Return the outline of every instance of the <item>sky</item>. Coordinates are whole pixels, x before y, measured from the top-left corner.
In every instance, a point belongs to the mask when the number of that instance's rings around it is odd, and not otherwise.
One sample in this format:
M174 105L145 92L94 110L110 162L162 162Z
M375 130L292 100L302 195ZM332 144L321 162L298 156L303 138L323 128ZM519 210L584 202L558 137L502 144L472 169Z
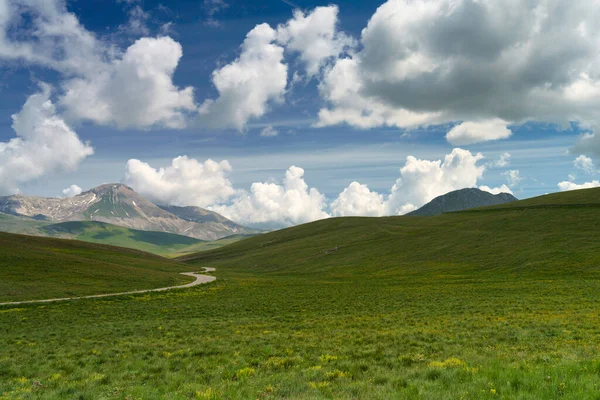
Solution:
M596 133L600 117L600 11L596 0L411 0L318 2L312 1L159 0L0 0L0 195L72 196L106 182L123 182L156 203L208 208L249 226L270 227L288 226L334 216L375 216L404 214L451 190L474 186L493 193L508 192L520 198L599 185L597 162L600 140Z

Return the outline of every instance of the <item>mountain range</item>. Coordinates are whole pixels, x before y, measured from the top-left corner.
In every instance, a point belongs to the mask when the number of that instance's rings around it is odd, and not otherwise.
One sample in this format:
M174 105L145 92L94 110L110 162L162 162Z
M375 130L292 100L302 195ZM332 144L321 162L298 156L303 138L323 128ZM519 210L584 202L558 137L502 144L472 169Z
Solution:
M465 189L457 190L437 197L417 210L406 215L413 216L430 216L442 214L448 212L455 212L475 208L487 206L498 205L519 200L511 194L507 193L500 193L495 195L485 191L475 188L467 188Z
M47 198L19 195L0 197L0 213L2 213L48 223L59 223L77 221L92 221L106 223L142 231L153 231L170 233L208 241L215 240L233 235L245 235L259 233L255 230L244 227L216 213L197 207L158 206L141 196L128 186L121 184L105 184L70 198Z

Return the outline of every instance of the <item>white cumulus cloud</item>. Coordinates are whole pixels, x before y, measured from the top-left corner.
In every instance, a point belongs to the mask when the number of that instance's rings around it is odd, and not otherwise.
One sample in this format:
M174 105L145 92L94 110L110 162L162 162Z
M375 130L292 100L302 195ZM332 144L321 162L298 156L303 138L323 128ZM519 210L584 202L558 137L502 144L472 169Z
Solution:
M268 111L270 103L281 103L287 86L288 70L287 66L284 62L284 48L274 43L277 35L276 31L267 24L261 24L249 32L243 44L240 57L212 73L212 81L219 93L219 97L215 100L210 99L205 101L200 108L200 119L201 123L217 128L231 128L243 131L249 120L263 116Z
M452 145L466 145L488 141L508 138L512 135L512 131L507 127L508 123L500 119L496 118L490 120L474 122L468 121L460 124L454 127L447 133L446 138Z
M360 35L360 51L340 58L326 74L320 85L321 94L326 103L319 113L319 126L345 123L360 128L391 126L403 128L467 121L470 125L461 124L448 137L455 145L505 138L511 135L505 125L534 121L565 124L575 120L594 129L600 121L600 28L596 21L600 16L600 8L595 0L560 1L492 0L388 0L378 8ZM600 152L600 141L590 134L586 139ZM482 129L482 121L497 121L488 129Z
M334 216L371 216L376 217L386 215L386 206L383 195L370 190L367 185L363 185L355 181L353 182L345 189L339 195L331 204L331 211Z
M121 128L135 127L142 128L158 125L170 128L182 128L186 126L186 114L197 110L194 100L192 87L181 89L172 84L172 77L182 55L181 45L168 37L139 39L127 49L122 58L114 60L111 64L100 66L97 73L88 77L68 80L63 85L65 93L60 102L67 110L67 115L75 119L90 120L100 124L114 124Z
M304 179L304 169L293 166L286 171L282 184L261 182L252 183L249 193L245 191L237 195L230 204L214 206L211 209L237 222L252 225L275 226L290 226L330 217L328 213L324 211L327 205L325 197L316 188L309 188Z
M509 170L503 173L503 174L506 178L508 182L508 186L510 187L514 187L519 185L522 180L525 179L521 177L520 172L519 170Z
M506 152L501 155L499 159L491 162L487 164L488 167L493 168L502 168L508 166L510 163L511 157L510 153Z
M369 215L373 216L405 214L450 191L476 186L478 180L482 178L486 166L477 164L484 158L480 153L474 154L467 150L455 148L451 153L445 156L443 160L422 160L412 156L408 156L404 165L400 170L400 176L391 189L387 197L369 190L367 186L354 182L338 196L332 204L332 213L337 216L352 215Z
M116 45L103 41L84 28L73 13L69 13L63 0L0 0L0 60L22 62L28 65L47 67L58 72L63 82L59 85L64 92L58 100L70 120L89 120L98 124L113 125L122 128L150 128L156 125L171 128L184 128L187 113L197 113L192 87L179 88L173 84L172 78L182 56L182 46L169 37L141 38L123 52ZM129 25L123 28L140 35L149 33L144 24L148 16L138 5L131 9ZM25 35L13 35L14 32L27 32Z
M483 185L479 187L480 190L488 192L495 195L502 193L504 193L513 194L512 190L505 184L504 184L499 187L492 188L488 186Z
M594 180L590 182L586 182L582 184L577 184L573 182L569 181L565 181L558 183L558 186L561 191L569 191L573 190L586 189L600 187L600 183L598 180Z
M228 200L235 192L227 176L232 168L228 161L215 162L210 159L203 163L185 156L181 156L172 160L171 165L163 168L155 169L148 164L136 159L131 159L127 162L124 182L133 188L139 193L152 201L162 205L191 206L205 207L210 205Z
M574 160L574 165L576 168L581 170L589 174L593 174L596 170L596 168L592 159L591 158L584 155L581 155Z
M317 74L327 61L334 59L355 44L353 39L337 30L339 9L335 4L325 7L317 7L308 14L299 9L294 10L294 17L285 24L279 25L277 29L278 37L278 42L285 46L288 50L299 53L301 59L304 64L308 76L313 76Z
M12 116L14 129L16 137L7 142L0 142L0 194L10 194L18 192L18 185L50 174L72 171L76 169L82 160L93 154L93 148L88 144L82 142L74 131L67 125L65 121L56 115L56 109L50 98L51 88L46 85L42 85L42 91L29 97L22 109L19 113Z
M82 193L82 188L74 184L69 187L63 190L62 191L63 196L68 197L73 197L78 195Z

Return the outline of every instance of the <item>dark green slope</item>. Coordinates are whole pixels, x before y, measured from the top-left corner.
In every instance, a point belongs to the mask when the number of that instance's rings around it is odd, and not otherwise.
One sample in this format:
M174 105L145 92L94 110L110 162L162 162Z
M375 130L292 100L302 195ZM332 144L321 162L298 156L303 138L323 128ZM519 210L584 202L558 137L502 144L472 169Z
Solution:
M185 236L163 232L143 231L126 228L110 224L100 222L84 221L73 221L43 226L40 230L51 237L60 237L124 247L136 249L162 255L177 252L195 245L201 245L204 241Z
M600 188L591 188L564 192L554 193L532 198L494 206L481 208L480 210L524 209L529 208L544 207L548 208L557 207L573 208L582 207L600 207Z
M123 248L76 241L0 233L0 301L12 301L89 295L169 286L189 282L190 278L182 276L178 272L189 272L191 267L144 252Z
M562 193L489 208L496 212L462 212L429 217L344 218L324 220L255 237L212 251L181 257L188 262L227 268L231 265L262 271L313 273L332 270L346 271L352 269L373 273L392 268L415 272L432 267L441 271L452 265L467 268L490 270L496 268L509 271L534 273L537 268L558 273L571 272L575 268L600 269L600 213L597 208L580 206L599 204L600 190ZM538 206L549 200L563 206L559 208L550 207L524 208L517 205Z

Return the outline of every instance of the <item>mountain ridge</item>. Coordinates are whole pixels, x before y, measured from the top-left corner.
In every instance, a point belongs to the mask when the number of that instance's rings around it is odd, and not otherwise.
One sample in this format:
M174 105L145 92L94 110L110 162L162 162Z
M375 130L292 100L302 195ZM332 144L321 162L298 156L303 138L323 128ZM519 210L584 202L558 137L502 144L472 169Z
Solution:
M494 194L475 188L466 188L449 192L435 198L417 210L407 214L409 216L432 216L450 212L456 212L474 208L504 204L519 200L511 194L507 193Z
M11 215L58 223L76 221L91 221L102 222L136 230L164 232L187 236L202 240L215 240L232 235L257 233L257 231L244 227L216 213L196 207L190 207L187 212L198 216L195 221L192 217L185 219L169 211L180 212L189 208L169 206L160 207L141 196L130 187L123 184L108 183L98 186L73 197L67 198L48 198L32 196L18 195L0 197L0 212ZM200 220L202 215L208 216L204 220Z

